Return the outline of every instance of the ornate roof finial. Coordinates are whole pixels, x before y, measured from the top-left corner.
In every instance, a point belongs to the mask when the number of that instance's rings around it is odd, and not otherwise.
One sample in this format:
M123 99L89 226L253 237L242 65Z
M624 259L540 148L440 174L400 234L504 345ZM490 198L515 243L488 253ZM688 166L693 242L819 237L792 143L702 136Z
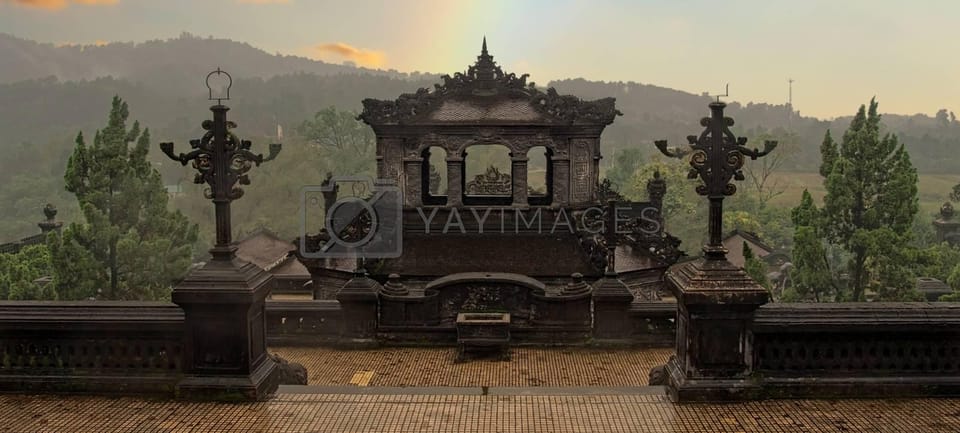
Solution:
M480 79L494 79L494 71L497 67L496 63L493 61L493 57L488 54L486 39L484 35L481 54L477 57L477 61L474 67L479 76L477 77Z

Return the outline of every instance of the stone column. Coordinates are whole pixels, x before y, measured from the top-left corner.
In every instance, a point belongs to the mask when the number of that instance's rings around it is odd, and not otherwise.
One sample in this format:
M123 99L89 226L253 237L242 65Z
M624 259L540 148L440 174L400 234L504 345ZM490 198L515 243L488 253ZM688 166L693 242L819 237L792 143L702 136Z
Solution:
M598 193L597 191L600 180L599 176L600 172L600 163L601 157L596 154L593 158L593 162L591 168L591 172L589 176L590 181L588 183L588 197L595 197L602 201L606 199L603 197L598 197Z
M766 289L759 285L742 270L724 259L713 260L701 259L676 265L668 270L665 277L668 286L674 293L678 306L676 355L670 359L665 367L668 394L675 401L717 401L743 397L760 388L749 380L752 370L752 334L750 330L755 310L768 301L769 295Z
M512 168L511 173L512 191L513 207L528 207L528 159L526 155L512 156L512 157Z
M403 190L405 207L419 207L422 203L422 168L423 160L420 158L410 158L404 160L404 183Z
M570 158L556 157L551 160L553 167L552 179L553 197L553 206L560 207L566 206L569 202L570 180Z
M463 159L457 158L447 158L447 175L448 179L447 194L447 206L452 207L458 207L462 206L463 188Z

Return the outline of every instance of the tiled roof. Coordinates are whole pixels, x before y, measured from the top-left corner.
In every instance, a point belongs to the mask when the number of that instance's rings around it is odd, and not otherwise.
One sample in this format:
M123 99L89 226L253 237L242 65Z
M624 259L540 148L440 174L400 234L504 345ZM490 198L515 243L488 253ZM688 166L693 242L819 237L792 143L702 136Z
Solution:
M236 253L239 258L252 263L265 270L269 270L284 260L289 252L295 249L295 246L290 242L280 239L274 234L266 230L260 230L237 242L238 249Z
M447 100L435 111L431 114L430 119L434 121L451 122L478 121L532 121L541 119L540 114L533 108L527 99L502 100L494 105L483 105L468 101Z

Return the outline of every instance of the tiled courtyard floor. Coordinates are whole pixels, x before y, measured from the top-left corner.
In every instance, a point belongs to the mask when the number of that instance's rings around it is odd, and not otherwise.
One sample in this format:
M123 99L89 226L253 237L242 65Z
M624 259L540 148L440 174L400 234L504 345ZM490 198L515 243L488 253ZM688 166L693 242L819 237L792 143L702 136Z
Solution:
M512 348L510 362L478 359L463 363L453 363L456 356L454 348L389 348L366 350L341 350L325 348L286 347L269 349L293 362L299 362L307 368L309 385L349 385L352 379L359 379L362 385L399 387L406 386L479 386L502 387L533 386L638 386L647 384L648 374L652 367L665 364L674 349L598 349L576 348Z
M240 404L168 402L123 398L0 395L0 432L96 432L205 432L228 433L251 432L380 432L413 433L417 432L526 433L605 432L691 432L712 433L735 432L894 432L915 433L960 431L960 400L808 401L770 401L735 404L674 405L660 395L526 396L439 395L281 394L267 402Z

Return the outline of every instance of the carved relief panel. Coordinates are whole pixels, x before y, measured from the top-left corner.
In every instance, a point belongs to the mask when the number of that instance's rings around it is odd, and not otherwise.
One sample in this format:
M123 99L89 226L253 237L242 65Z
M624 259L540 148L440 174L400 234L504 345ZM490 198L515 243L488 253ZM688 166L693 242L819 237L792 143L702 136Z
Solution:
M571 142L571 147L570 151L571 159L570 163L572 172L571 181L571 201L575 203L582 203L590 201L592 197L592 180L594 176L592 172L593 158L592 140L586 139L573 139Z
M396 180L399 186L401 181L402 165L402 158L403 138L382 138L378 139L377 149L378 159L377 176L381 179L389 179Z

